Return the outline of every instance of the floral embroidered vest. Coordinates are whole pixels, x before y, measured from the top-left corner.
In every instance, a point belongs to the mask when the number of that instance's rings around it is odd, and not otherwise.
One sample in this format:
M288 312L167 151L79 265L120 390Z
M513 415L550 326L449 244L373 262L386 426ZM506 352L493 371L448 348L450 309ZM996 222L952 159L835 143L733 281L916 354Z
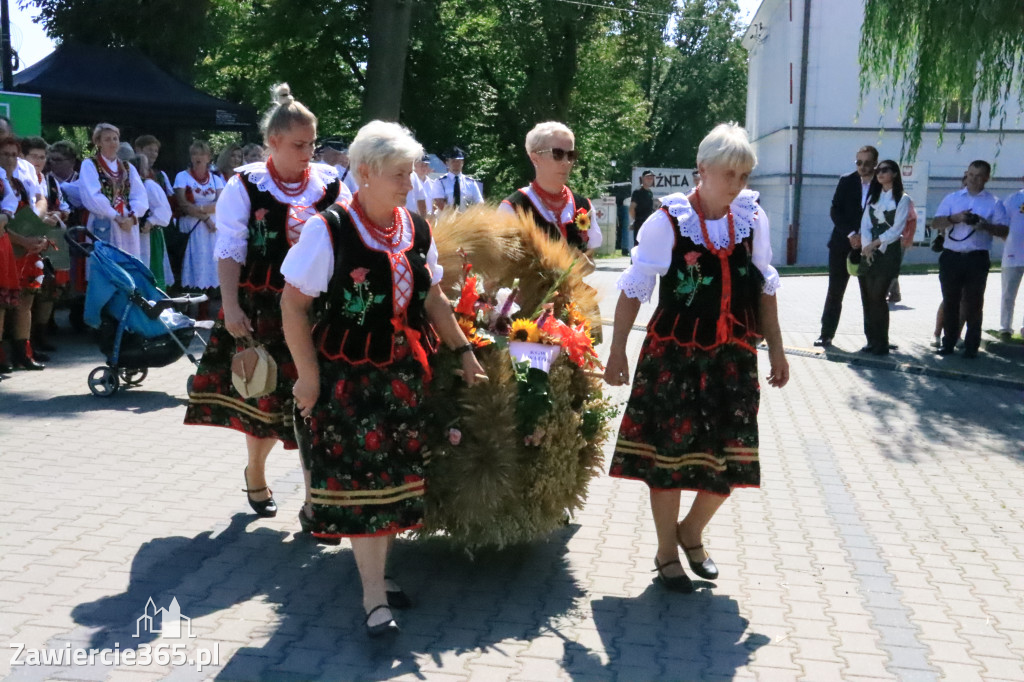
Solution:
M340 190L340 182L336 179L327 185L321 198L310 208L297 207L279 202L270 192L259 190L246 171L238 174L250 200L246 262L241 271L239 286L252 291L283 291L284 281L280 268L289 249L297 240L305 218L324 210L336 201Z
M524 190L520 189L504 200L514 207L524 211L535 220L538 226L545 230L552 239L565 239L568 244L582 251L588 250L588 241L573 220L561 226L548 221L536 207ZM591 207L589 200L571 191L570 205L572 209L571 215L575 216L580 208L590 211Z
M131 185L130 169L124 161L117 159L118 178L114 179L105 170L105 163L98 154L91 159L96 169L101 188L101 192L107 199L115 210L122 216L129 216L134 215L129 204Z
M431 274L426 263L431 241L430 226L418 215L411 215L403 208L407 230L411 226L413 237L408 249L390 254L367 246L355 225L346 205L338 203L320 213L328 226L333 245L335 266L327 291L318 298L315 306L317 322L313 331L314 344L320 356L328 360L341 359L353 365L369 362L378 367L388 366L395 358L395 331L400 327L418 345L420 337L431 350L436 346L434 333L426 317L425 301L431 285ZM411 279L411 293L404 306L395 302L399 298L395 273Z
M648 334L662 339L671 338L681 345L709 349L727 343L736 343L753 348L760 337L758 317L764 277L752 261L753 233L736 243L730 255L721 250L718 256L709 249L680 234L678 220L663 208L674 228L675 241L669 270L660 280L658 306L648 326Z

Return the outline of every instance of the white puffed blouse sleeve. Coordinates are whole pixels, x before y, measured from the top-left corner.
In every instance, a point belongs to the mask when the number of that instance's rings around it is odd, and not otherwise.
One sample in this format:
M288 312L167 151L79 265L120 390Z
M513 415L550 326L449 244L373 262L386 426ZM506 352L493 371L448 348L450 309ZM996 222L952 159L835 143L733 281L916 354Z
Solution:
M147 178L144 183L149 203L149 209L148 220L154 225L160 227L164 227L169 224L173 216L172 210L165 192L161 186L155 181Z
M216 208L216 239L214 255L217 260L232 260L240 264L245 264L248 250L248 227L251 205L249 197L238 175L234 175L228 182L218 198Z
M432 236L426 259L427 266L431 274L431 286L436 285L440 283L443 277L444 271L443 267L438 264L438 252L436 244Z
M771 263L773 256L769 220L763 209L758 209L753 231L752 263L758 268L764 278L763 293L774 296L781 284L778 272Z
M281 266L281 272L286 282L307 296L314 298L327 291L334 269L334 250L328 226L319 214L308 219L301 230L299 241L290 248Z
M658 210L653 213L642 225L637 235L638 243L632 250L632 264L619 278L616 285L627 297L646 302L650 301L656 282L657 277L667 273L671 263L671 256L674 245L674 226L664 211Z

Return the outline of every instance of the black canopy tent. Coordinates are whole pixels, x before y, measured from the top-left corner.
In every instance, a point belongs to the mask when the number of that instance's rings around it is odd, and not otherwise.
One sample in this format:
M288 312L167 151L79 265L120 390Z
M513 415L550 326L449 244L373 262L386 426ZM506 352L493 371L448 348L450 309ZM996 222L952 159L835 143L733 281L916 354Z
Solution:
M209 130L246 130L255 127L257 113L252 107L216 98L197 89L162 70L135 48L109 48L65 43L44 59L14 76L15 91L41 95L42 120L45 125L91 126L101 121L142 128Z

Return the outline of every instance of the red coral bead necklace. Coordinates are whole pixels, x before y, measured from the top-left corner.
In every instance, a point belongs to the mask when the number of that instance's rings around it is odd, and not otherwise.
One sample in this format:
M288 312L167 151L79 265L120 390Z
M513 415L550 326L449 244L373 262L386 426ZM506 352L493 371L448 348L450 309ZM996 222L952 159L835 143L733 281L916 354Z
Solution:
M400 243L404 234L404 223L401 218L401 208L395 207L392 212L392 220L390 226L382 226L373 221L366 213L360 201L359 192L356 192L351 203L361 221L374 236L382 243L394 247Z
M310 166L307 165L303 172L302 178L297 185L293 187L294 183L286 183L280 175L274 164L272 155L267 161L266 165L269 175L284 195L290 197L295 197L299 196L306 190L310 177Z

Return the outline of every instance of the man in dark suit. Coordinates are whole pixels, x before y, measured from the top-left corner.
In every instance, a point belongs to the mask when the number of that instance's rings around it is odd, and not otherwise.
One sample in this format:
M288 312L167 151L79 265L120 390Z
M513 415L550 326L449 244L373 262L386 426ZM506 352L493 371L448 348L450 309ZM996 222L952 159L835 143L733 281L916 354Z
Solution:
M867 194L878 160L878 150L872 146L863 146L856 153L856 171L841 176L834 194L830 212L834 227L828 244L829 252L829 284L821 320L821 334L813 345L828 348L831 344L839 323L843 300L850 277L847 270L846 259L852 249L860 248L859 228Z

